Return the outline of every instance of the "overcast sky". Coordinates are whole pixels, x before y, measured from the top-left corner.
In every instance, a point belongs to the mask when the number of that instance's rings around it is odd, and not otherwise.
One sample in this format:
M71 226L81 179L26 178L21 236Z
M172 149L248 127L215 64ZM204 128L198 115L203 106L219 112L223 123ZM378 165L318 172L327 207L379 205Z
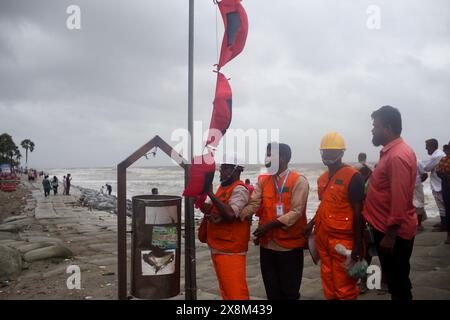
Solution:
M221 70L229 77L233 93L233 118L231 128L251 129L280 129L280 140L292 145L294 162L319 162L319 140L329 129L341 132L347 143L346 161L353 161L359 151L366 151L371 161L377 160L379 149L371 144L371 113L380 106L388 104L399 108L403 116L404 138L415 150L419 158L426 158L424 139L436 137L442 145L450 140L449 120L450 116L450 2L446 0L371 0L328 0L245 0L243 4L248 14L249 28L247 44L243 52ZM170 142L172 132L187 125L188 0L146 0L116 1L96 0L48 1L0 0L0 134L6 132L12 135L17 145L27 137L36 143L36 150L30 155L29 164L37 168L114 166L156 134ZM209 124L215 87L213 64L217 63L216 9L211 0L195 0L195 73L194 120L204 121L204 131ZM66 7L76 3L81 9L81 30L68 30ZM381 29L369 29L367 7L375 4L381 11ZM170 163L160 154L156 159L141 163L147 165ZM223 25L219 14L219 43L222 39Z

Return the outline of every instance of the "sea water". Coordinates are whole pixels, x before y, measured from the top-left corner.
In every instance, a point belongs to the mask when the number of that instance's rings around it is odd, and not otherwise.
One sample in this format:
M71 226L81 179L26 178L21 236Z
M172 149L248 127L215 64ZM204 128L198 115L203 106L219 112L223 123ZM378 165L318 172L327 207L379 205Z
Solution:
M127 169L127 199L139 195L151 194L151 188L158 188L159 194L164 195L176 195L181 196L184 189L184 172L180 167L174 166L166 166L162 167L131 167ZM112 186L112 194L117 196L117 172L116 168L110 168L101 167L97 168L74 168L48 169L44 170L51 178L56 175L58 178L62 188L62 178L70 172L72 179L72 185L96 190L100 191L102 186L108 183ZM317 179L326 169L323 164L314 163L316 164L291 164L290 168L299 172L305 175L309 182L310 188L307 207L307 215L308 219L313 217L319 204L317 192ZM425 208L429 217L434 217L439 215L437 209L428 180L424 184L425 199L426 203ZM243 181L248 178L252 184L256 183L258 175L265 169L259 165L248 165L240 176ZM214 180L214 191L219 185L219 173L217 170ZM196 209L196 217L202 216Z

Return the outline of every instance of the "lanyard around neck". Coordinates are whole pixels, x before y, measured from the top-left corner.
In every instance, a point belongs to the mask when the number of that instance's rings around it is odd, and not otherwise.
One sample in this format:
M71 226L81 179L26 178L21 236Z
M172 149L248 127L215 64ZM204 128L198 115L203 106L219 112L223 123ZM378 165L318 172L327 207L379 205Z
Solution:
M279 200L281 201L282 197L282 193L284 189L285 184L290 173L290 171L288 170L285 176L284 180L282 184L281 189L278 187L278 183L275 178L275 175L274 178L274 183L279 196Z

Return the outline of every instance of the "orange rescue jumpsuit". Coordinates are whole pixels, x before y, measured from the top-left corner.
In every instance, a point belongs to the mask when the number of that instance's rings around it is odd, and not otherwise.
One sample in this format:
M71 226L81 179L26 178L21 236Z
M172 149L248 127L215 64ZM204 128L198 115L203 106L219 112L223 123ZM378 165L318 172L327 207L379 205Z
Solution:
M352 167L346 166L338 170L329 182L328 171L321 175L318 180L318 191L320 204L316 214L315 228L316 242L321 261L321 276L325 299L338 299L347 300L356 299L359 293L359 289L357 285L357 279L349 276L342 264L345 262L346 258L338 253L335 249L336 244L341 243L347 250L352 250L354 237L353 226L353 218L354 212L348 197L348 188L352 178L358 171Z
M248 250L248 244L250 237L250 220L241 221L238 217L232 222L207 223L207 242L210 247L222 253L212 253L212 259L220 287L222 298L225 300L249 300L249 293L246 280L246 256L245 254ZM215 195L223 202L227 204L231 196L234 188L240 185L246 187L242 181L237 181L226 187L220 186ZM211 214L219 214L218 210L213 206L211 210Z

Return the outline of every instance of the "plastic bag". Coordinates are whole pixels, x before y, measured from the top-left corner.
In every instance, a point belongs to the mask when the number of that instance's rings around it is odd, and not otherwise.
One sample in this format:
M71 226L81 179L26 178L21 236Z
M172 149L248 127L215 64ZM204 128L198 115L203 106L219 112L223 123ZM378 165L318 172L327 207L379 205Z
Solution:
M351 253L352 251L347 249L341 244L336 244L335 249L338 253L346 257L346 261L342 264L345 269L347 270L347 274L352 277L355 278L363 278L367 276L367 270L368 266L367 261L363 260L355 262L351 257Z

